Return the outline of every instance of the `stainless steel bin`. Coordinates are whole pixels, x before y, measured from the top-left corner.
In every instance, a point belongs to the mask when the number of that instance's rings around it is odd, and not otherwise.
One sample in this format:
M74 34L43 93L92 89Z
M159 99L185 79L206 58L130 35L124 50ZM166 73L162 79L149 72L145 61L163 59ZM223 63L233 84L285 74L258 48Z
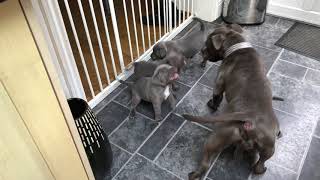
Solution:
M235 23L244 25L255 24L261 24L263 23L265 19L266 11L268 0L225 0L223 5L222 16L223 20L228 23Z

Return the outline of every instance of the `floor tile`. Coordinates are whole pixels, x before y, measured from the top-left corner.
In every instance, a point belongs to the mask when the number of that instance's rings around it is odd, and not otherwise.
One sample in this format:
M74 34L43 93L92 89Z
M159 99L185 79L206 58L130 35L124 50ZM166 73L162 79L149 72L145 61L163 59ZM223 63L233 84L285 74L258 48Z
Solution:
M200 83L204 85L208 86L212 88L214 87L215 82L218 72L219 67L216 65L212 65L209 70L205 73L199 82Z
M97 114L97 118L100 124L107 135L109 135L118 125L128 117L129 113L129 109L126 108L114 102L111 102L106 106Z
M111 180L112 178L120 169L130 157L131 155L124 151L112 144L111 143L111 147L113 155L113 160L112 165L110 171L106 177L105 176L104 180Z
M182 124L184 121L184 119L174 114L171 114L161 125L155 132L148 140L139 151L140 154L146 157L151 160L155 160L154 159L174 134Z
M115 101L125 106L130 107L129 104L130 106L132 96L131 95L131 89L129 87L125 87L127 88L124 88L122 92L117 95L114 100Z
M152 119L154 119L154 112L152 104L148 102L142 101L137 107L137 111L143 114ZM176 101L179 102L182 98L190 89L191 88L182 84L179 84L180 88L176 93ZM172 109L171 110L170 105L168 101L166 101L162 103L162 118L165 118L169 113Z
M132 153L134 153L137 149L142 143L149 135L158 124L158 123L155 122L139 114L138 113L134 119L127 119L109 138L110 141L114 143L128 151Z
M271 82L272 86L273 94L277 96L283 97L285 99L283 102L277 101L273 101L273 106L277 109L279 109L293 114L300 115L316 117L320 116L320 87L316 86L309 85L309 84L281 76L274 73L270 73L269 78Z
M256 46L254 46L254 47L262 58L263 64L264 62L264 67L266 71L266 73L269 71L272 65L275 61L277 58L279 54L279 52L270 50L262 47Z
M265 47L274 50L279 51L282 49L281 48L275 45L275 42L282 36L284 32L281 29L276 27L272 28L265 26L247 26L244 28L244 32L243 34L248 41L259 46Z
M276 27L281 28L284 32L288 30L294 25L295 21L283 18L279 18L279 20L276 25Z
M316 71L314 70L308 69L307 73L305 77L305 80L304 81L313 85L320 86L320 71Z
M142 157L138 155L135 155L119 174L115 178L115 180L130 180L128 179L137 180L178 180L178 178L164 170Z
M114 90L105 98L96 106L93 109L94 112L97 113L101 110L116 96L125 88L126 88L126 85L121 84Z
M192 59L190 63L186 65L186 67L184 71L182 72L178 81L179 81L189 86L193 86L196 82L210 66L213 63L209 62L208 62L206 67L204 68L201 67L201 63L203 59L200 54L196 54Z
M320 70L320 62L311 58L307 57L291 51L285 49L281 55L280 58L281 59L295 63L306 67L318 70Z
M264 26L269 26L274 27L277 23L279 19L280 18L270 15L266 15L265 18L265 22L261 25Z
M266 164L267 170L264 174L260 175L253 175L251 176L251 180L296 180L297 176L297 174L291 171L281 167L277 166L273 163L271 163L267 161Z
M200 161L202 157L202 151L205 140L209 136L209 131L190 122L186 122L179 132L177 134L169 144L165 150L164 150L156 161L156 163L165 168L184 179L186 179L189 173L195 170Z
M244 159L240 160L234 158L234 149L233 147L229 147L221 153L216 161L208 175L208 177L212 179L235 180L247 180L249 176L251 171L250 164L246 161Z
M200 84L196 84L195 86L188 94L178 106L175 110L176 113L179 114L183 114L188 113L186 114L201 115L209 114L211 113L211 109L207 106L207 103L212 96L212 89Z
M298 172L299 166L303 159L303 156L311 139L310 139L314 124L313 120L309 118L305 117L296 117L279 111L275 111L275 112L280 124L280 128L283 136L276 141L276 149L275 153L271 159L271 161L283 167L290 169L295 172Z
M318 138L313 138L311 142L311 145L304 164L300 175L299 180L319 180L320 178L320 173L319 169L320 165L320 150L319 152L320 146L320 139Z
M298 80L303 80L305 74L307 70L307 68L297 65L283 61L279 60L280 61L276 61L272 69L271 70L272 72L292 78Z

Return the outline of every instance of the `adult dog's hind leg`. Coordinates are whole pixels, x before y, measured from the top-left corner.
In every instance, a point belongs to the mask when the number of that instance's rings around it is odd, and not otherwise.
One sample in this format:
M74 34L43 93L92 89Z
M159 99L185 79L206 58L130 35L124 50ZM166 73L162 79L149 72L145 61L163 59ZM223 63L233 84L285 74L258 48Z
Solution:
M210 165L210 161L212 157L214 157L226 147L234 143L239 140L240 140L241 137L239 131L236 127L225 127L220 129L219 130L219 131L214 134L210 135L210 136L204 146L203 157L199 168L197 171L189 173L189 180L194 180L198 178L201 178L208 169Z

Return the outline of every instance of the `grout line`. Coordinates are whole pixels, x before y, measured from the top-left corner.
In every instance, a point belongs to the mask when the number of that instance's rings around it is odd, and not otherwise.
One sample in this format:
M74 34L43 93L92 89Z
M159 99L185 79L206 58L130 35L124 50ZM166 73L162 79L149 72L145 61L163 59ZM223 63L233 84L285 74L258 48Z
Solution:
M123 92L127 87L126 85L124 88L119 91L116 95L113 95L115 96L111 98L108 103L107 103L102 107L98 109L95 113L96 115L100 113L106 106L110 104L110 102L112 102L121 92L122 94L122 90ZM100 102L97 104L102 103L102 101ZM106 99L108 97L107 95Z
M254 45L252 46L256 46L260 48L261 48L275 52L280 53L281 51L282 50L278 51L273 49L270 49L270 48L259 45L258 45L254 43L249 42L251 43L250 44Z
M110 144L111 144L122 150L131 155L134 155L132 153L126 150L120 146L110 140L109 139Z
M293 114L280 109L276 108L273 107L273 109L286 114L292 116L296 118L300 118L304 116L305 115Z
M303 82L305 82L305 79L307 74L309 70L310 69L307 69L302 79Z
M172 175L181 180L184 180L177 175L163 167L155 163L149 159L139 153L136 154L138 155L145 159L154 165L163 170L167 172Z
M284 169L291 172L292 173L297 174L297 172L295 172L295 171L291 169L276 163L274 161L270 160L270 163L274 165L272 166L276 166Z
M281 74L277 72L273 72L272 70L272 73L273 73L279 76L290 79L291 80L296 81L300 83L303 81L301 80L300 80L290 77L286 75ZM271 73L271 72L270 72L270 73Z
M129 119L129 116L127 117L114 129L108 136L109 139L115 132L116 131Z
M208 176L214 165L219 157L221 153L221 151L216 157L212 163L211 164L211 165L207 171L203 179L207 179L205 178L210 179L212 178L208 178Z
M282 49L278 55L278 56L270 68L267 74L267 78L269 76L272 71L272 70L276 63L278 59L280 59L281 54L283 53L284 49Z
M313 137L319 139L320 139L320 136L314 134Z
M278 27L277 26L280 20L279 16L278 19L276 23L275 22L274 27Z
M199 82L198 84L199 84L206 87L207 88L211 90L213 90L213 88L208 86L209 85L202 84L204 83Z
M184 83L179 80L175 81L183 85L191 88L193 86L188 85Z
M286 60L282 59L279 59L279 60L289 63L299 66L306 68L310 70L311 70L315 71L320 72L320 70L309 67L299 64Z
M307 157L307 155L309 151L310 148L313 135L317 127L317 122L313 122L313 127L312 132L310 136L310 140L308 145L307 146L303 155L303 157L300 163L300 165L297 173L298 175L297 174L297 179L295 180L298 180L300 176L303 166Z
M134 154L132 155L131 156L123 165L118 171L111 179L112 180L114 180L116 176L117 177L120 173L131 160L134 156Z
M154 162L158 159L161 154L166 148L168 145L177 134L187 121L185 119L184 121L172 136L168 141L163 147L154 159L153 162Z

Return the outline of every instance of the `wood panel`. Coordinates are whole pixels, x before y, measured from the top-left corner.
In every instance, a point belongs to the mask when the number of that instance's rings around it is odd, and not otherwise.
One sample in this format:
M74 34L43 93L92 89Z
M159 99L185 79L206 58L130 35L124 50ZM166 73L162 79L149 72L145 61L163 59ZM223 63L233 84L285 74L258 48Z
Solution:
M4 87L0 81L0 115L1 119L0 134L0 178L2 180L19 180L23 179L28 180L52 180L54 179L50 171L33 141L19 114L15 108L8 95Z
M5 86L15 106L46 163L55 179L78 179L76 180L88 179L87 175L69 130L64 116L41 58L21 8L17 0L10 0L0 3L0 22L1 26L0 31L0 78Z

